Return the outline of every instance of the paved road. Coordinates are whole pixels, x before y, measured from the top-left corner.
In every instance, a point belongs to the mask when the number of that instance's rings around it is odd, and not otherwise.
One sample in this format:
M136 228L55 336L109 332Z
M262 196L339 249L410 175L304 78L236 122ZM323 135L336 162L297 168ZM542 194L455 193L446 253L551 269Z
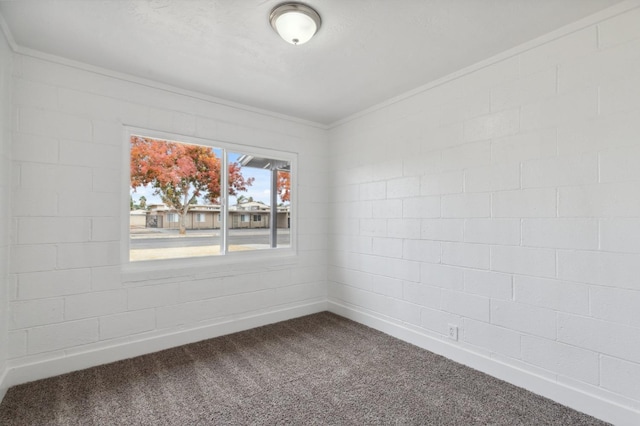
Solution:
M168 235L164 237L157 235L153 235L148 238L137 236L131 239L130 249L146 249L161 248L188 247L220 245L220 236L190 236L188 235L184 237L179 237L172 235ZM269 244L269 230L263 230L257 231L253 230L252 232L231 232L229 236L229 245L258 244ZM289 244L289 231L283 232L279 230L278 235L278 244Z

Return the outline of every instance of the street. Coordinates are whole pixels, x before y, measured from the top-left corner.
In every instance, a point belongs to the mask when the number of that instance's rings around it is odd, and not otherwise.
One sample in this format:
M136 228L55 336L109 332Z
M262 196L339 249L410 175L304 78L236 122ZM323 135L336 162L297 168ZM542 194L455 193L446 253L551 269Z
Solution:
M188 230L186 236L179 236L177 230L159 230L155 232L136 233L132 232L130 242L130 249L137 250L164 248L195 247L218 245L220 244L220 230ZM234 229L229 231L229 245L247 245L251 244L264 245L269 244L269 229ZM278 245L289 245L290 239L290 234L288 229L278 229Z

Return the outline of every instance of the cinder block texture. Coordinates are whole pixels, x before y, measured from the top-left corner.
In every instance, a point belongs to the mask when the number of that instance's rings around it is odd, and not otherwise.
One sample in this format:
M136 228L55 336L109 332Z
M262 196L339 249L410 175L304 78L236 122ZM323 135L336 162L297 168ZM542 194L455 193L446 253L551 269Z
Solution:
M603 395L626 406L630 400L640 407L637 382L640 365L640 182L640 10L636 8L536 46L472 72L442 82L419 93L341 123L330 130L330 164L337 179L331 181L331 194L340 191L338 183L356 181L366 195L344 206L331 202L331 264L365 273L369 283L379 276L404 281L402 299L421 308L419 327L426 334L543 377ZM397 306L397 292L376 290L355 276L342 275L340 282L329 276L328 299L358 306L400 324L408 321L388 306ZM367 211L370 216L356 219L356 233L345 233L339 210ZM403 258L417 263L420 272L416 282L414 263L409 274L398 261L400 245ZM344 238L374 238L374 244L343 246ZM459 326L459 342L447 339L448 323ZM375 265L361 261L374 248ZM386 248L378 247L384 237L393 239ZM402 199L402 215L393 202Z
M14 96L2 114L0 185L0 223L13 226L11 242L3 227L0 231L0 255L4 259L10 242L11 259L9 271L0 270L3 281L10 272L12 281L11 301L0 299L1 313L8 330L0 330L0 368L8 357L14 366L29 362L34 354L43 361L71 353L130 342L150 336L192 329L216 322L293 307L323 300L326 296L328 209L326 131L318 126L196 98L41 59L8 52L3 44L0 48L0 71L3 109L6 89ZM195 269L179 265L175 270L167 267L126 265L129 219L125 204L128 188L123 178L129 171L125 126L181 135L291 152L298 156L295 193L298 255L285 261L256 259L242 266L214 259L212 263ZM389 167L389 173L377 182L362 181L356 198L371 202L368 218L373 221L368 231L378 238L371 247L382 268L387 267L386 257L397 253L398 262L412 262L403 258L403 240L385 236L387 218L402 217L403 201L420 194L420 178ZM401 297L402 281L396 287L377 281L380 292ZM407 278L419 283L419 267L417 262ZM5 352L9 328L16 348ZM5 69L7 55L16 58L13 68ZM440 253L438 245L429 259L438 260ZM407 257L423 257L409 247ZM388 266L405 271L404 263ZM439 199L433 208L439 216ZM419 222L414 237L419 238Z

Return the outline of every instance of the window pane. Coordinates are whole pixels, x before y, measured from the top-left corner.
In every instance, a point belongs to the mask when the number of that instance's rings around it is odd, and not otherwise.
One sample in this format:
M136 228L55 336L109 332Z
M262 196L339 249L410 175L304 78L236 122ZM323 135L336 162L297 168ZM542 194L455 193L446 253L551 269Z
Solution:
M133 135L130 139L130 261L199 257L218 255L225 252L290 247L290 161L246 154L197 144ZM228 216L221 215L224 210Z
M228 237L229 244L227 249L231 252L275 248L290 247L290 162L278 159L261 157L238 152L229 152L228 156L229 168L229 196ZM238 182L238 175L243 176L251 184L244 192L242 182ZM276 218L273 222L272 215Z
M130 252L130 261L209 256L220 254L221 233L219 215L220 211L221 163L223 151L217 148L138 136L132 136L130 140L131 145L130 160L131 173Z

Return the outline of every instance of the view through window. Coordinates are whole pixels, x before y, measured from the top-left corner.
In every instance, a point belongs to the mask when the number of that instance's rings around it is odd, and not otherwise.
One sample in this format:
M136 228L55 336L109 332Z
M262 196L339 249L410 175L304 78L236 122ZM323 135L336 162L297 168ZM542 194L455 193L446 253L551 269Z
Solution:
M130 261L139 261L223 255L227 253L291 247L291 161L273 156L148 137L131 135L130 143Z

